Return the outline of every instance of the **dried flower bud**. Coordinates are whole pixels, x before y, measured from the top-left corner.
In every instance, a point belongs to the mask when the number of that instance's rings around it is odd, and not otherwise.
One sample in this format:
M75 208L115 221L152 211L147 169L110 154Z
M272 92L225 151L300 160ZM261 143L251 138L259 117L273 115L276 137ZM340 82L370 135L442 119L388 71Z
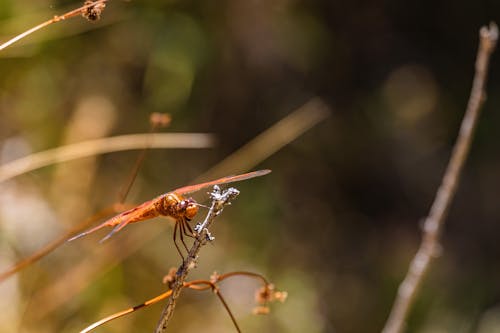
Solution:
M253 314L256 315L265 315L269 314L270 310L268 306L256 306L252 311Z
M91 21L95 21L99 20L102 13L106 5L104 1L86 0L84 3L84 7L85 7L82 12L82 16L86 18L87 20Z
M274 294L274 299L282 303L284 303L286 300L288 296L288 292L284 291L276 291Z
M219 280L220 275L215 271L214 271L210 277L210 281L211 283L216 284L216 283L220 281Z
M169 126L171 122L171 117L168 113L164 113L153 112L150 116L150 122L153 127L159 127L163 128Z
M195 261L191 261L188 266L189 271L190 270L193 269L197 267L197 262Z
M177 270L175 267L171 267L167 275L164 276L162 281L163 283L168 285L169 289L172 289L174 282L175 284L177 274Z
M255 299L256 303L261 304L265 304L271 301L270 299L272 295L274 289L274 285L272 284L268 284L260 288L257 291L255 295Z
M270 303L270 302L279 301L283 303L286 299L288 295L289 294L285 291L277 291L275 290L275 286L272 284L267 284L259 289L256 293L255 296L255 300L257 304L264 305Z

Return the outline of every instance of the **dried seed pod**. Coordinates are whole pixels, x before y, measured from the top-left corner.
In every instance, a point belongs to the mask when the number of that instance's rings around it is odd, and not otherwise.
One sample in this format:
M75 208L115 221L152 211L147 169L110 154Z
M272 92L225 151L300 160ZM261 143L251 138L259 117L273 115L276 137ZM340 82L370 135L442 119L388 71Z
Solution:
M87 20L91 21L95 21L99 20L102 13L106 5L104 1L86 0L84 3L84 7L85 7L82 12L82 16L86 18Z

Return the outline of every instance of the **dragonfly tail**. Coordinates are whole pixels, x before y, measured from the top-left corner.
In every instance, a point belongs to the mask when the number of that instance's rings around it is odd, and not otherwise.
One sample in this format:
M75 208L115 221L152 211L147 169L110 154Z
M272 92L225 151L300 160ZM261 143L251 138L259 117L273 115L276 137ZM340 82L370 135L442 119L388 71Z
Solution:
M70 242L85 236L98 230L109 225L109 223L110 222L106 221L105 222L95 227L85 231L79 234L68 239L67 242Z
M115 230L114 229L103 238L99 241L100 244L104 243L107 240L115 233Z
M99 243L102 243L109 239L109 238L122 229L128 224L128 221L124 221L114 227L112 231L108 233L105 237L100 240Z

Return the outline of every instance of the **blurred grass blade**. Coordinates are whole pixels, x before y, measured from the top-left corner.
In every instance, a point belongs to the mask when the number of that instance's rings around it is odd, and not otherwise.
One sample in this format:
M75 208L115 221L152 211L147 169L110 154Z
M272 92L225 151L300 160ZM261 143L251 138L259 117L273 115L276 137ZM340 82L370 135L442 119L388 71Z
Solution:
M219 177L228 174L243 172L253 168L257 164L269 157L329 116L330 112L328 107L320 98L314 98L269 128L212 168L196 179L199 180Z
M0 183L17 176L51 164L58 163L89 156L127 150L140 149L148 147L152 149L179 148L191 149L206 148L213 147L215 140L211 134L197 133L165 133L161 134L140 134L126 135L92 140L64 146L32 154L0 166Z

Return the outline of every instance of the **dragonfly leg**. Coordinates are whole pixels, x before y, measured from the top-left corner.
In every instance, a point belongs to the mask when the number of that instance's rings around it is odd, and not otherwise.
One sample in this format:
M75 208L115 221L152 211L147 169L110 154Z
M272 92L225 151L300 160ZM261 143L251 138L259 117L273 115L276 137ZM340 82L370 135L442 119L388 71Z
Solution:
M183 220L179 222L180 224L180 237L181 241L185 248L187 253L189 253L189 250L184 240L184 235L186 234L185 223L186 223L185 220Z
M185 226L189 232L190 233L185 233L186 236L193 238L195 238L194 233L191 227L188 222L189 221L185 221Z
M177 220L174 227L173 237L173 241L175 246L176 246L177 250L183 261L184 261L184 257L177 243L177 230L179 226Z

